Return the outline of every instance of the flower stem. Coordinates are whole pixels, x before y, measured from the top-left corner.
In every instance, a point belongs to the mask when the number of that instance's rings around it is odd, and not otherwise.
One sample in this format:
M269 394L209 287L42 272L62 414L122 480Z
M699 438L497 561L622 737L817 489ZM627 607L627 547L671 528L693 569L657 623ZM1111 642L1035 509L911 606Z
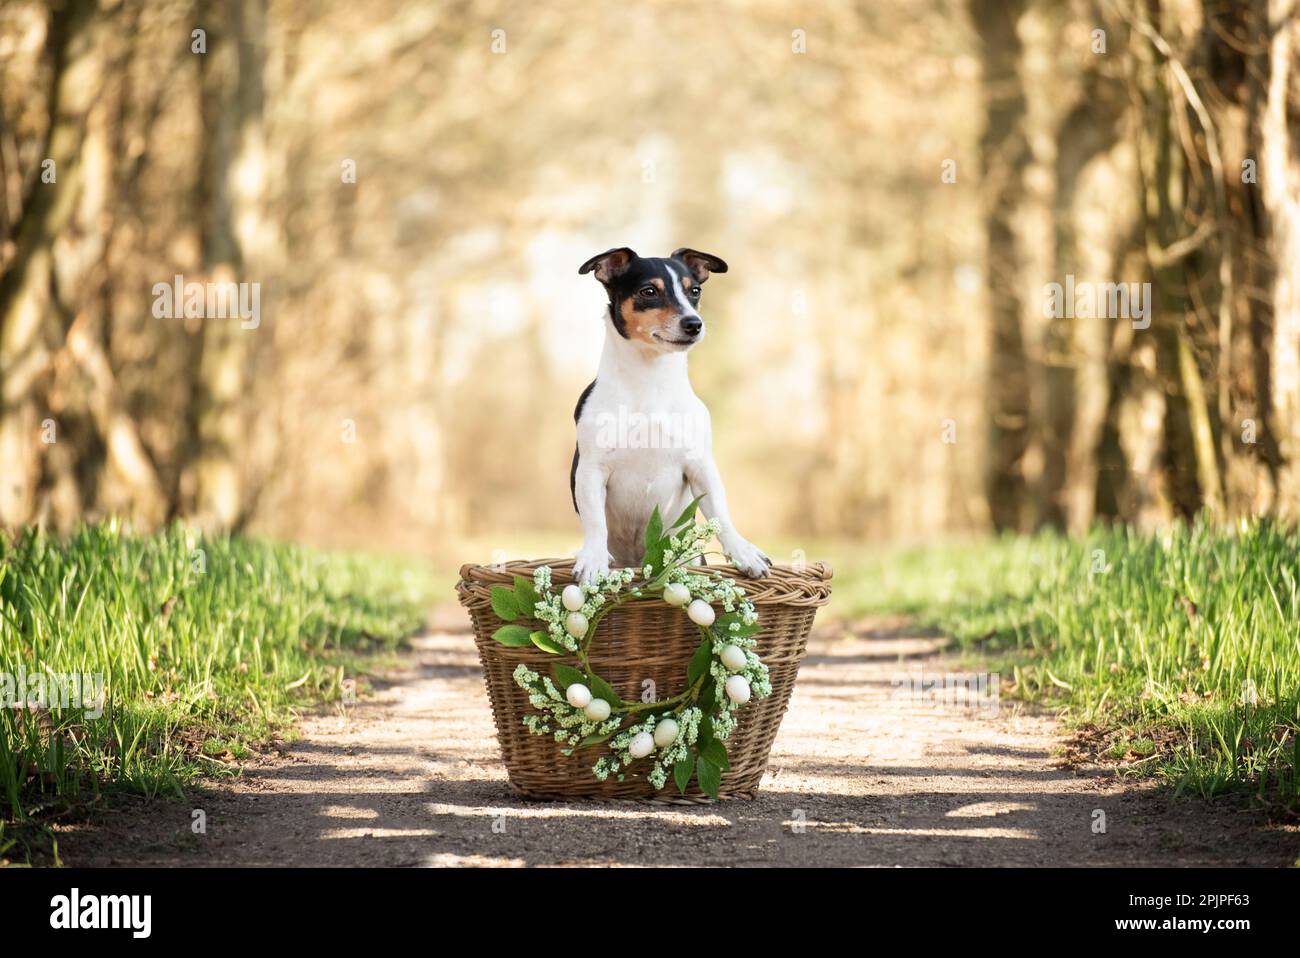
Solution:
M668 699L646 703L637 703L618 710L630 715L635 713L654 710L679 703L684 704L699 690L705 676L700 676L690 688L676 696Z

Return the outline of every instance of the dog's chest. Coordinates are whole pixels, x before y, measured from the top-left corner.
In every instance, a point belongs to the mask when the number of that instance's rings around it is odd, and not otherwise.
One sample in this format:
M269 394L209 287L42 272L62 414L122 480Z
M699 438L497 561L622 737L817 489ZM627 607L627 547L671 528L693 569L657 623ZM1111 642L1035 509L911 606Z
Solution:
M578 419L578 439L582 456L592 455L603 462L613 476L621 472L623 480L653 481L658 473L675 472L679 477L686 462L708 448L710 442L707 410L689 387L676 384L655 387L638 384L639 388L615 381L607 383L598 379Z
M707 410L689 388L636 389L615 381L604 389L598 379L578 422L580 455L598 460L607 472L605 505L610 553L624 565L636 562L646 522L656 507L664 516L675 516L691 498L685 477L689 461L705 453L710 444Z

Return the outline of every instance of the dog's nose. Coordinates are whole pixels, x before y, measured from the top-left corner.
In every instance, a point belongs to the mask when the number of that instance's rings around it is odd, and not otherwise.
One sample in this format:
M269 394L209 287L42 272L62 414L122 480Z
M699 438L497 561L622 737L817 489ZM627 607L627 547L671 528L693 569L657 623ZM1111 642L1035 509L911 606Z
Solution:
M698 317L692 316L682 318L680 325L683 332L691 336L697 335L701 330L703 326L702 320Z

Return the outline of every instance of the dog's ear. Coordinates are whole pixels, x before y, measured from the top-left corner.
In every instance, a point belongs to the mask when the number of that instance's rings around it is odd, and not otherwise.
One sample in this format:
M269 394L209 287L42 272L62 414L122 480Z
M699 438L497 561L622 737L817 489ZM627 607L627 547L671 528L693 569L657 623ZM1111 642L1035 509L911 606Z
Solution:
M603 283L607 283L627 271L637 254L629 248L623 247L608 250L591 258L580 267L578 274L582 275L594 270L596 278Z
M721 259L713 255L688 248L679 248L672 253L672 258L680 260L688 267L697 282L703 283L711 273L725 273L728 269L727 264Z

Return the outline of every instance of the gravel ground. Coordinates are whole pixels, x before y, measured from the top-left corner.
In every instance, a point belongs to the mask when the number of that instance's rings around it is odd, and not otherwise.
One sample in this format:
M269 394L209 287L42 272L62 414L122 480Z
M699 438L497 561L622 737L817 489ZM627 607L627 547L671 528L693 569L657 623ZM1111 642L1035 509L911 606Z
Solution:
M995 711L933 702L909 692L908 681L953 670L941 637L882 620L817 629L757 800L693 806L646 803L533 803L514 796L498 760L494 731L472 640L450 614L446 625L414 641L403 670L376 682L377 694L351 707L304 718L299 739L244 765L240 777L214 782L185 801L126 801L58 834L62 858L68 865L373 865L400 866L477 865L1081 865L1290 865L1300 856L1300 828L1268 824L1232 804L1169 800L1151 786L1102 768L1070 767L1061 756L1062 735L1051 717L1005 703ZM206 835L191 832L192 810L207 813Z

